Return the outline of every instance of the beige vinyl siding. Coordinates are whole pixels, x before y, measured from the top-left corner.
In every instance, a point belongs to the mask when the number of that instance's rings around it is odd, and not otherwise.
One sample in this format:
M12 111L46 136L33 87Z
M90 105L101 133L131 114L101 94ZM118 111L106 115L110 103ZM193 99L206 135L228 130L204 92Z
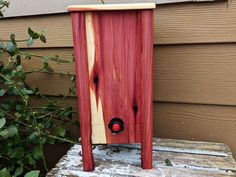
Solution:
M5 18L12 17L22 16L37 15L54 14L67 12L67 7L70 5L75 5L96 4L102 4L102 0L52 0L48 1L48 0L18 0L10 0L10 6L11 8L6 9L3 13ZM227 0L104 0L104 3L108 4L121 3L135 3L152 2L158 4L156 5L164 4L177 3L190 2L194 3L203 2L226 1Z
M166 44L174 44L217 43L227 42L230 43L236 41L236 32L235 34L236 25L235 21L236 17L236 3L233 1L228 3L226 2L205 3L193 4L174 4L158 6L155 12L155 35L154 42L159 45ZM60 14L56 15L35 16L18 18L11 18L1 19L1 25L0 32L1 36L9 36L8 31L16 31L16 35L20 38L26 36L25 31L29 26L38 31L44 30L48 37L48 41L46 45L39 43L35 44L34 47L72 47L73 43L72 40L72 36L70 14ZM15 30L16 26L18 30Z
M228 143L236 155L236 42L236 1L230 1L228 2L202 3L194 3L161 5L155 10L155 31L154 64L154 134L156 136L169 138L202 140ZM37 42L32 48L28 49L22 45L27 51L48 55L52 55L57 54L64 58L70 58L73 52L72 43L71 20L69 14L57 14L55 15L48 15L11 18L1 19L0 24L0 36L7 37L10 31L16 33L18 38L25 37L28 26L37 31L44 30L48 41L46 45ZM29 82L39 87L45 94L54 96L67 93L68 89L71 84L70 78L66 72L74 73L74 66L70 64L56 65L52 65L56 72L62 72L66 74L63 76L56 74L34 74L29 78ZM39 68L40 61L34 60L25 63L26 69L34 69ZM76 108L76 98L70 98L67 104L73 104Z

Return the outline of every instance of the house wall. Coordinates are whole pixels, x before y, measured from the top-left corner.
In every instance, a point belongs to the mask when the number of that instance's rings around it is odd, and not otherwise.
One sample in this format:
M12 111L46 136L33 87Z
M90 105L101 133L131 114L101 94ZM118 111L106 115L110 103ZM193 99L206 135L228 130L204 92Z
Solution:
M223 142L229 144L236 156L236 25L235 21L236 17L236 1L233 0L228 2L170 4L156 6L155 14L155 20L154 71L154 135L160 137L182 139ZM70 58L73 51L71 25L70 15L66 13L57 14L0 19L0 36L8 37L9 32L14 32L18 38L23 38L26 34L29 26L36 31L44 30L47 37L47 44L35 43L34 47L28 48L24 45L20 46L29 52L47 55L59 54L62 58ZM62 76L57 74L33 74L29 82L37 86L47 95L54 96L67 93L71 83L68 72L74 72L74 66L70 64L57 65L53 64L54 71L66 73ZM24 64L29 69L34 69L39 68L40 62L33 60ZM76 98L69 98L67 103L76 106Z

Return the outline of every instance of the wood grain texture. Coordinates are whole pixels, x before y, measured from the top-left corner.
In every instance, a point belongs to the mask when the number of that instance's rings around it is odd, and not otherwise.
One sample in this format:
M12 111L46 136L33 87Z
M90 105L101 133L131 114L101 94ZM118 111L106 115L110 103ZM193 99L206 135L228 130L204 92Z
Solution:
M232 156L232 153L229 147L225 144L212 142L194 141L181 140L173 139L168 139L154 138L153 141L153 151L162 151L180 153L194 154L203 155L210 155L214 156L225 157ZM126 147L132 149L141 149L139 148L141 147L136 144L132 145L128 144L129 145L119 145L117 146Z
M152 90L153 42L153 10L142 10L140 11L109 11L72 13L72 17L74 37L76 66L79 97L80 110L87 110L91 113L86 115L84 113L80 116L82 141L84 138L83 148L89 147L88 140L95 144L139 143L141 142L142 146L142 151L141 156L143 169L152 169L152 97ZM113 133L108 126L114 118L119 118L124 123L124 130L118 133ZM86 129L92 130L85 135ZM80 109L82 104L84 109Z
M139 161L140 146L136 145L132 146L132 148L120 145L102 146L97 146L94 150L95 161L98 166L95 171L88 173L83 172L81 168L81 157L76 155L81 151L81 145L76 145L70 149L66 155L57 163L56 167L47 174L47 177L54 176L68 176L72 175L76 177L89 176L93 177L98 176L110 177L115 176L137 177L146 176L150 177L163 176L188 177L190 176L197 177L220 177L235 176L236 163L231 155L221 156L216 156L211 153L202 155L203 154L192 154L188 152L195 146L195 151L201 153L202 148L198 150L199 144L208 144L208 146L213 147L219 146L228 149L225 144L204 142L188 141L182 141L182 146L185 147L181 153L179 152L178 145L174 146L176 141L179 145L179 141L169 139L165 141L167 139L158 139L154 138L154 148L153 152L154 156L154 170L143 170L138 167ZM158 144L160 141L167 146L165 147L173 147L170 152L167 150L157 150L161 148ZM168 159L172 166L167 166L166 159ZM124 159L128 153L129 159ZM225 150L221 149L223 153ZM227 152L229 151L225 151L225 155Z
M168 44L211 43L232 42L236 42L236 36L235 32L236 24L233 22L236 17L236 1L224 2L191 4L192 3L180 4L174 4L159 6L155 9L154 40L155 44ZM59 14L55 15L49 15L29 17L15 18L1 19L0 35L5 39L10 35L9 31L16 33L17 37L22 38L26 36L28 26L29 26L36 31L44 30L46 35L48 36L47 44L44 44L36 42L33 47L72 47L72 34L69 14ZM23 47L28 47L25 45L20 45Z
M94 29L99 26L95 26L95 20L93 17L92 13L86 13L85 16L86 40L87 50L88 58L87 56L88 63L88 67L87 67L91 81L89 81L91 85L90 88L90 94L91 110L92 120L91 124L92 128L92 143L100 144L105 143L103 144L107 143L106 132L105 132L107 124L105 123L103 115L104 115L103 111L104 111L102 100L98 95L99 94L98 89L101 79L97 76L99 75L94 76L94 69L96 66L98 62L100 56L98 56L101 50L98 39L100 38L97 33L97 29ZM81 70L85 68L80 68ZM98 66L99 68L102 66ZM83 45L83 42L82 44L79 45ZM94 82L96 81L97 83Z
M83 145L82 147L83 151L82 153L83 159L83 170L86 171L90 171L94 170L94 164L92 150L92 146L91 137L92 133L91 122L91 107L89 88L89 74L88 70L81 68L88 68L87 51L87 46L85 45L80 45L80 41L86 41L85 25L86 25L85 19L85 15L83 14L77 15L79 14L74 13L73 15L72 13L72 24L74 36L73 36L75 51L75 59L76 75L79 76L79 82L77 82L78 94L78 102L80 113L80 125L81 141ZM78 76L77 79L78 81Z
M151 69L152 67L153 47L152 36L153 32L151 27L153 23L152 11L129 11L125 12L121 11L93 13L86 13L85 17L85 26L82 27L86 29L86 39L84 42L81 38L79 45L86 46L87 56L78 56L77 60L88 60L88 64L86 67L78 65L78 69L89 73L89 79L90 104L92 119L92 142L97 144L106 143L136 143L141 141L141 133L147 139L146 146L150 141L150 135L145 133L151 132L152 123L151 125L152 105L152 73ZM124 131L118 134L113 134L107 126L113 118L120 118L124 123ZM87 85L87 80L85 83L77 77L81 85ZM125 30L129 28L129 33ZM75 46L75 51L79 50ZM100 133L106 134L104 137ZM79 90L84 88L79 87Z
M140 42L141 47L137 50L137 46L138 42L136 42L135 51L137 53L135 57L141 57L140 66L140 70L141 74L135 73L136 77L130 80L135 79L139 83L138 85L134 84L135 90L134 92L139 92L136 96L137 103L133 105L133 110L136 111L137 117L138 118L139 109L140 109L141 129L141 144L141 165L143 169L152 169L152 147L153 125L153 76L152 72L153 64L153 36L154 38L153 32L154 16L153 11L149 10L150 11L146 10L141 12L141 22L140 26L141 32ZM135 64L136 65L140 64L137 61ZM132 72L137 72L136 69ZM137 107L135 110L135 106Z
M124 4L118 3L120 4L99 4L81 5L72 5L68 6L67 10L71 12L86 11L105 11L110 10L108 11L115 10L134 10L151 9L155 9L156 6L155 3L132 3Z

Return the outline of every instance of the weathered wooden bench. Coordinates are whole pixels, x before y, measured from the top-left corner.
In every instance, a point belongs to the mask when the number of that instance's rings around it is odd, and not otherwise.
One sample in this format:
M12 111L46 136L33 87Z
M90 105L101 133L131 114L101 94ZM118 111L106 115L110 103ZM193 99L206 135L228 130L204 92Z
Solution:
M95 147L93 151L96 167L94 172L83 172L82 168L81 145L74 145L68 152L47 175L47 177L119 177L123 176L132 177L203 177L236 177L236 163L228 146L224 144L220 143L190 141L166 139L154 139L153 146L153 164L154 168L151 170L142 170L140 167L140 146L136 145L100 145Z

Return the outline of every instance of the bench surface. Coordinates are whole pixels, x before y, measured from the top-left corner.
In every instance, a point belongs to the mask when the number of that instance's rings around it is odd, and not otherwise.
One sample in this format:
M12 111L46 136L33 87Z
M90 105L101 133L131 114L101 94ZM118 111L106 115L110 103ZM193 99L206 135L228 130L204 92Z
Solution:
M204 142L167 139L159 139L153 138L153 170L142 170L140 167L140 145L99 145L95 147L93 151L95 163L95 171L91 172L83 172L82 168L81 145L75 145L70 149L66 155L62 157L55 167L47 175L47 177L115 177L120 177L124 176L131 177L187 177L236 177L236 163L228 146L221 143Z

